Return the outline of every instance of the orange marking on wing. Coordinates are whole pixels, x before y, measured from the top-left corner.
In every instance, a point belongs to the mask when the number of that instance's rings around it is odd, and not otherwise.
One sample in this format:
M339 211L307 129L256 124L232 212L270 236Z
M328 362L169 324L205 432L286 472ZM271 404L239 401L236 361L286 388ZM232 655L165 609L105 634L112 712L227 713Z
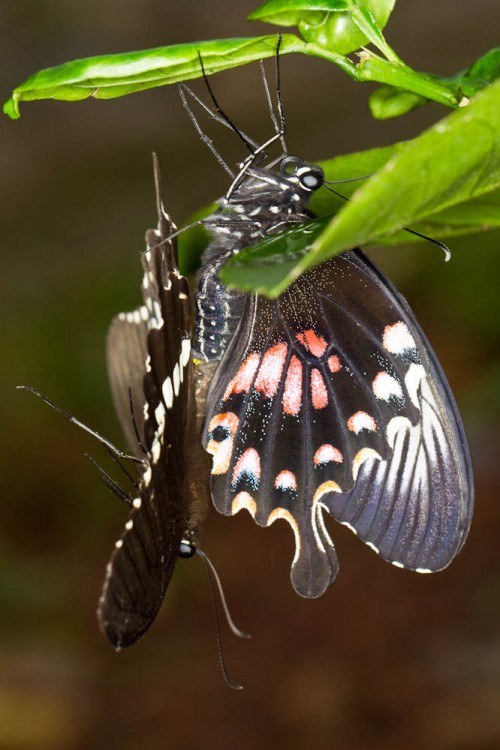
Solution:
M334 355L328 358L328 366L331 372L334 373L338 372L341 368L341 366L339 358L337 355Z
M302 365L299 359L294 355L291 359L287 373L283 397L283 407L285 414L294 416L298 414L302 401Z
M314 368L311 373L311 381L310 385L312 402L314 408L317 410L324 408L328 405L328 394L325 382L321 373L318 369Z
M313 503L317 503L321 498L324 495L330 492L341 492L340 486L335 482L330 480L321 484L317 489L314 495L313 499Z
M287 351L287 343L279 343L267 350L263 358L256 377L254 385L255 390L261 392L266 398L272 398L276 394L281 378Z
M295 475L291 471L287 470L283 470L277 475L273 486L277 489L284 489L282 490L290 489L296 492L297 488L297 483Z
M226 427L229 431L229 435L221 441L210 439L207 445L207 451L213 456L212 467L212 474L218 475L226 473L229 468L233 448L234 436L238 427L239 421L237 415L231 412L227 412L214 416L210 422L208 430L210 432L219 427Z
M330 444L324 444L319 447L315 453L314 457L314 461L315 465L320 465L325 464L330 462L343 463L343 456L341 452L336 448Z
M248 393L252 385L259 362L259 353L255 352L249 354L227 386L224 396L224 400L227 400L232 393L236 394L244 392Z
M313 329L309 329L304 332L296 335L297 340L303 345L305 349L318 358L322 356L328 345L323 337L316 335Z
M357 434L364 429L371 431L376 431L377 428L375 420L370 415L363 411L358 411L350 417L347 421L347 425L349 430Z
M256 503L252 496L247 492L239 492L235 497L232 502L231 509L231 515L234 515L243 509L246 509L254 518L256 513L257 507Z
M238 460L234 468L232 480L234 485L243 473L250 474L257 482L260 480L261 472L260 460L258 452L253 448L249 448L243 452L243 453Z

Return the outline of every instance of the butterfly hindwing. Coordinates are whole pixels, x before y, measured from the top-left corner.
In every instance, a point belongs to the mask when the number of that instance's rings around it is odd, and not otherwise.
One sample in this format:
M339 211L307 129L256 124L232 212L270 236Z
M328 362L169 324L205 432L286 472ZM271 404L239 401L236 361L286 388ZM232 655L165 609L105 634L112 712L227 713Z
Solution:
M190 302L187 281L178 273L175 242L165 240L175 230L169 218L162 212L158 231L147 234L148 249L142 257L144 270L143 287L144 305L134 312L121 314L112 324L108 341L108 364L111 385L120 420L135 453L143 458L143 469L130 515L110 560L98 612L100 623L108 639L116 649L132 644L147 630L158 612L178 557L181 542L190 532L190 500L185 483L187 473L187 450L193 417L193 384L190 354Z
M318 597L335 577L338 566L335 551L323 521L323 510L350 528L391 563L417 570L438 570L447 565L463 545L472 509L472 482L468 453L460 419L445 378L411 311L400 295L358 250L340 255L307 272L276 300L249 295L242 320L216 374L208 398L204 446L213 455L212 492L216 508L229 515L246 507L261 526L283 517L295 533L296 551L292 567L292 583L299 594Z

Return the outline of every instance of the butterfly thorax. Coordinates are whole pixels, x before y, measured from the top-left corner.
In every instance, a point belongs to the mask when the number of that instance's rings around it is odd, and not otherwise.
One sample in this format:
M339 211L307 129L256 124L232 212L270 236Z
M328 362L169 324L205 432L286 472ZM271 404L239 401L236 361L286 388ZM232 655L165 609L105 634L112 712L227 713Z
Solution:
M305 206L313 190L302 185L295 175L278 174L267 169L253 169L250 174L232 194L219 200L219 207L204 223L213 238L202 256L202 265L197 277L196 314L193 351L195 358L206 361L220 360L241 318L246 294L226 288L219 279L220 269L229 257L271 235L309 220L314 216Z

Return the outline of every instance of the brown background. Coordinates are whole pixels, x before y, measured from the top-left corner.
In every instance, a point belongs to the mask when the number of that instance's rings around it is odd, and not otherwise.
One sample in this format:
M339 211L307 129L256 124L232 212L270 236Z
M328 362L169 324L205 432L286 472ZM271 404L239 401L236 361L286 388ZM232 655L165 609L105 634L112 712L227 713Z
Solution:
M453 258L448 265L430 243L378 252L375 258L405 293L438 353L458 399L471 444L477 484L477 510L469 541L452 568L436 576L419 576L387 566L344 529L331 524L342 567L338 581L320 601L303 601L293 593L288 580L293 541L285 524L259 530L245 513L231 520L210 514L203 545L219 568L236 621L255 636L247 643L223 634L230 673L246 687L238 695L225 687L218 667L209 590L199 561L181 561L161 614L145 641L123 654L114 654L98 631L94 613L108 555L124 521L124 509L103 489L82 454L88 450L105 464L100 446L29 396L14 390L18 383L31 383L113 440L122 444L106 383L102 345L111 316L138 303L139 257L145 229L155 222L150 153L157 149L163 166L167 207L179 221L224 191L227 180L188 124L174 89L161 89L109 102L26 104L20 122L0 122L2 365L0 372L2 484L0 558L0 748L155 750L159 748L304 748L484 750L500 747L499 399L499 233L452 240ZM159 0L3 1L0 6L0 75L3 100L31 72L73 58L199 39L273 32L273 28L244 22L252 2L163 2ZM317 60L288 56L282 62L283 92L288 119L289 150L314 160L412 137L447 112L435 104L397 121L374 123L367 108L368 85L356 85L333 66ZM386 32L391 45L413 67L447 74L468 66L473 59L498 42L500 8L494 0L459 3L454 0L400 2ZM214 84L222 103L244 130L262 138L270 129L256 65L216 77ZM217 145L234 160L239 154L223 131Z

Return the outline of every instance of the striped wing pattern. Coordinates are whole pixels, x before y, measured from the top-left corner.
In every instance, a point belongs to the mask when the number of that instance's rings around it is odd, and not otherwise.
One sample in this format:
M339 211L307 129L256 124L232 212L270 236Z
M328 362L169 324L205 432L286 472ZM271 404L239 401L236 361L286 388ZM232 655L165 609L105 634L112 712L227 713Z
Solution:
M185 489L187 439L191 432L193 384L190 354L191 313L188 284L185 278L178 274L175 243L166 239L176 228L162 210L158 231L147 233L147 250L142 256L144 272L142 288L144 304L135 311L119 315L111 324L107 345L108 371L115 405L131 449L144 460L131 512L109 562L98 610L99 621L108 640L117 649L134 643L149 628L159 609L174 569L182 539L189 535L189 504Z
M306 597L318 597L336 577L339 563L323 517L325 511L356 533L366 543L392 564L426 573L444 568L460 550L469 529L473 500L470 460L462 425L449 387L432 351L405 300L359 251L351 251L328 261L304 274L277 301L249 295L243 317L216 373L208 396L204 446L212 456L212 495L218 511L229 515L246 508L260 525L267 526L282 517L294 531L296 549L290 573L295 591Z

